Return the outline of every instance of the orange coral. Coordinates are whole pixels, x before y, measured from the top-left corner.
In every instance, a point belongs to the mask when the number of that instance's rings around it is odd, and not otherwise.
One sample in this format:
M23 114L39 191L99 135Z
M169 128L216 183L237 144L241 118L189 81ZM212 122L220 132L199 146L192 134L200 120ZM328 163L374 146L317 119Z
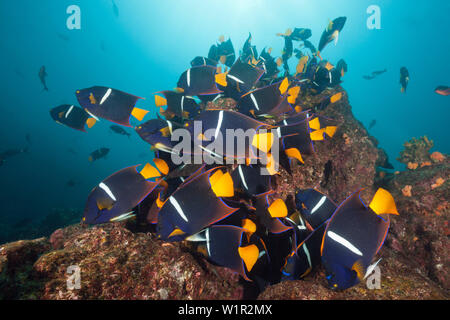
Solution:
M436 162L440 162L444 161L446 157L441 153L437 151L433 152L430 156L431 159Z
M346 145L350 145L351 144L351 140L349 136L345 133L344 132L343 136Z
M426 161L426 162L421 163L420 167L423 168L421 167L427 166L431 166L431 162L430 161Z
M408 169L414 170L417 169L418 165L418 163L413 163L409 162L407 165Z
M412 187L413 186L407 185L402 189L402 191L403 195L407 197L411 197L412 195L411 191Z
M436 179L435 183L431 185L431 188L434 189L442 185L445 181L444 179L440 177L441 178Z

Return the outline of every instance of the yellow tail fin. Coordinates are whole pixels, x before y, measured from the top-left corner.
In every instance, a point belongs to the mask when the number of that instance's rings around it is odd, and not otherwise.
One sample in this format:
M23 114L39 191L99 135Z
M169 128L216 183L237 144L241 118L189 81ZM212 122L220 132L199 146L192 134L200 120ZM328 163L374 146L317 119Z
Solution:
M338 101L342 98L342 92L338 92L340 93L337 93L330 97L330 103L334 103Z
M318 130L316 130L310 133L310 136L311 140L316 141L320 141L324 139L323 134L325 130L325 128Z
M167 104L167 99L164 98L158 95L155 95L155 105L158 107L166 106Z
M238 252L240 256L243 260L248 271L250 272L258 259L259 255L259 250L257 246L253 244L245 247L240 247L238 248Z
M288 212L287 208L283 200L281 199L276 199L270 206L268 209L269 212L272 218L277 218L286 217Z
M304 161L299 150L296 148L285 149L285 154L289 157L297 159L297 160L303 164L304 164Z
M164 175L167 175L169 172L169 168L167 164L164 160L158 158L154 158L153 160L156 166L156 167L159 171L161 173Z
M222 86L226 87L227 86L227 82L226 78L227 74L226 72L224 73L219 73L215 75L215 79L216 83Z
M319 130L320 128L320 122L318 117L314 118L314 119L309 121L309 125L311 129L315 130Z
M256 226L254 222L249 219L244 219L242 222L242 228L247 230L249 233L254 234L252 233L256 232Z
M369 206L375 213L379 215L384 214L390 214L399 215L399 214L396 207L394 199L390 193L386 190L382 188L379 188L375 194Z
M263 152L268 153L270 150L274 141L273 133L269 132L265 132L267 133L261 133L255 134L253 138L252 145Z
M213 184L211 184L212 189L216 196L219 197L233 197L234 195L234 188L233 181L230 174L228 172L220 176L213 179ZM217 170L220 171L222 170Z
M140 171L140 174L145 178L143 179L148 179L152 178L159 177L161 176L160 172L154 167L148 163L147 163L144 168Z
M279 87L279 90L281 94L284 94L287 90L289 85L289 81L287 77L285 77Z
M328 126L325 128L325 132L329 137L333 137L337 129L337 126Z
M145 116L149 111L135 107L132 111L131 115L137 119L137 120L142 121Z

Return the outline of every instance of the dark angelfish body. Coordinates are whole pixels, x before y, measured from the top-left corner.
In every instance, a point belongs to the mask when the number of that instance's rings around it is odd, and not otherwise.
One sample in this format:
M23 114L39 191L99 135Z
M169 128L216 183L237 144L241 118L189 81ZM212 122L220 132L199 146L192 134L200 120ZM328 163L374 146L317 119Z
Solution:
M193 177L189 177L177 190L164 201L158 215L158 220L157 233L161 239L171 241L177 241L182 240L223 219L238 210L238 208L232 208L225 204L221 197L232 197L234 194L233 183L229 173L223 173L221 169L214 168L203 173L194 173Z
M239 111L247 115L251 115L255 117L260 116L275 115L290 111L287 109L280 110L276 108L281 105L285 97L285 93L287 92L288 83L287 78L285 80L271 85L253 90L242 96L237 105Z
M342 290L355 285L367 276L373 269L376 264L371 265L373 258L377 253L383 244L386 237L389 226L389 214L398 214L393 198L386 190L379 188L372 201L367 208L360 198L360 191L354 193L341 204L334 213L327 225L322 242L321 249L322 262L325 267L328 283L331 288Z
M129 218L133 215L132 209L138 205L158 184L158 182L147 181L145 176L137 170L138 165L120 170L104 180L92 190L88 198L84 212L83 222L90 224L96 224L114 221L120 221Z
M312 35L311 29L303 28L294 28L294 29L290 36L292 40L297 41L304 41L310 38Z
M48 75L46 71L45 65L40 68L39 74L38 75L41 82L44 87L44 89L42 90L48 91L50 91L49 90L46 84L46 78Z
M160 114L168 120L175 118L181 120L187 119L191 119L196 116L197 116L200 111L200 107L197 103L192 97L184 95L184 93L180 93L173 91L160 91L155 96L155 105L160 108ZM166 106L165 111L162 107ZM160 95L164 95L163 99Z
M309 41L308 40L304 40L303 45L304 43L305 48L308 48L311 52L312 55L316 54L317 50L313 44Z
M116 125L111 125L110 128L112 131L120 135L124 135L129 137L131 136L130 133L127 132L123 127Z
M318 55L324 49L327 44L334 40L337 45L339 34L344 26L346 21L346 17L339 17L330 22L329 24L322 34L319 44L318 49Z
M217 68L213 66L199 66L193 67L185 71L180 77L177 84L178 90L182 92L185 95L190 96L205 95L209 95L216 94L221 92L217 87L216 82Z
M246 63L251 62L258 59L258 53L255 46L252 46L251 43L252 37L250 33L248 38L244 44L241 55L241 60Z
M400 72L400 76L401 92L404 93L405 93L410 79L409 76L409 72L407 68L405 67L401 67Z
M78 106L70 105L64 104L66 105L61 105L50 110L50 114L54 121L58 123L76 130L86 132L86 125L90 128L95 124L96 120L90 116L87 112Z
M446 96L450 95L450 87L446 86L438 86L437 88L436 86L435 92L440 95Z
M332 216L338 206L327 196L319 191L315 189L307 189L305 190L300 190L296 192L295 199L297 208L302 215L312 228L316 229L328 220Z
M272 190L271 185L271 176L269 175L262 174L262 168L258 166L252 166L238 165L231 174L234 183L235 189L241 193L245 194L249 196L258 196Z
M243 95L250 91L258 81L263 74L264 70L244 62L240 59L237 59L226 75L226 86L219 86L220 89L223 90L224 94L237 100Z
M282 280L297 280L303 278L309 274L318 266L319 266L321 261L320 248L326 225L324 224L316 229L304 240L303 240L287 258L282 270Z
M216 225L208 228L197 234L186 239L195 245L197 251L209 259L214 264L228 268L242 276L246 281L251 281L252 274L264 273L270 260L265 244L258 236L249 233L248 229L230 225Z
M101 148L92 152L89 157L89 161L92 162L106 157L110 150L109 148Z
M76 91L76 95L81 107L85 109L89 114L95 118L102 118L127 127L131 127L130 120L130 116L132 115L137 119L141 121L148 112L148 111L135 107L136 103L142 98L111 88L98 86L79 90Z
M179 128L176 124L168 120L164 120L160 118L152 119L136 127L135 130L142 139L151 145L155 149L171 153L173 148L178 142L174 141L171 141L172 130Z
M187 126L195 140L195 143L205 152L216 158L220 159L224 157L229 157L236 160L244 160L255 159L261 154L257 149L261 148L258 143L259 129L271 129L268 125L235 111L214 109L202 111L199 116L194 119L198 124L201 124L201 129L200 136L195 137L195 129L193 125L189 124ZM226 133L230 130L237 134L246 134L246 138L240 144L236 143L236 136ZM230 145L233 145L233 150L230 150ZM261 150L263 154L268 150ZM234 143L230 140L234 139Z

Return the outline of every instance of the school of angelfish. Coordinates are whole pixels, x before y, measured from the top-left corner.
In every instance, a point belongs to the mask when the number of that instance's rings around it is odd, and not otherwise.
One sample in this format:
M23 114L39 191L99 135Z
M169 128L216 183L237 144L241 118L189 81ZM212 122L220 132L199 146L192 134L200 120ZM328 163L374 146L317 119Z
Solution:
M191 60L191 67L180 76L175 90L162 91L155 94L155 102L159 115L155 118L142 123L148 111L136 107L139 97L111 88L98 86L77 90L76 96L81 107L63 104L49 111L55 122L84 132L102 118L115 123L110 129L120 134L128 134L122 127L131 127L130 116L142 122L133 129L155 152L154 164L137 165L122 169L99 183L89 194L85 208L83 223L98 224L134 218L154 226L157 236L163 241L185 241L191 248L214 264L228 268L262 287L284 280L301 279L322 263L330 288L342 290L354 286L370 274L379 261L373 262L387 235L391 214L398 214L393 197L384 189L379 188L369 205L364 204L359 195L361 190L355 192L339 205L317 189L298 190L295 196L296 208L288 208L284 200L276 197L273 183L278 171L275 161L289 173L292 160L304 164L304 158L314 153L314 144L332 138L339 126L338 122L301 108L302 95L320 93L327 88L337 87L347 70L347 65L343 59L335 65L321 58L321 53L330 42L337 41L346 21L344 16L329 22L322 35L317 50L309 40L311 29L299 28L276 34L284 39L284 48L280 58L273 57L269 47L258 54L250 34L237 57L231 40L221 36L216 44L212 45L207 57L199 56ZM234 164L174 164L172 155L181 155L171 137L174 131L182 127L192 134L192 145L214 160L233 159ZM208 147L220 134L226 146L228 129L255 130L244 150L213 150ZM234 110L206 108L206 104L219 98L232 98L237 102ZM340 91L321 102L320 108L340 100L343 95ZM91 162L107 154L110 149L99 149L89 157ZM299 60L294 74L290 72L288 62L294 56ZM194 121L201 123L203 131L195 137L193 127ZM274 157L271 150L275 142L279 142L279 157ZM408 76L405 68L402 87L406 88ZM214 134L208 136L206 131L211 129ZM284 74L280 75L279 67L283 68ZM294 50L294 42L300 47Z

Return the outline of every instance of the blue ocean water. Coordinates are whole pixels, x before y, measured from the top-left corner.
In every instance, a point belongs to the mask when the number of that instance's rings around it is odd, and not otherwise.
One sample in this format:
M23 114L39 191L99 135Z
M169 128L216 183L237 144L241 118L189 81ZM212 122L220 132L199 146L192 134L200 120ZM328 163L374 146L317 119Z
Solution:
M161 1L139 0L39 0L2 0L0 4L1 100L0 152L13 148L23 148L27 143L25 138L28 133L31 140L29 152L9 159L0 169L0 216L18 220L22 217L42 217L52 208L83 208L87 195L98 182L121 168L147 161L153 156L149 146L134 133L130 139L110 132L110 122L102 121L85 133L62 127L49 118L49 109L63 103L77 104L74 90L98 85L116 88L145 98L137 106L156 112L152 92L175 88L179 76L188 66L193 57L207 54L210 46L222 34L232 39L235 49L239 50L251 31L257 50L273 46L273 55L280 56L284 41L274 34L296 27L310 28L313 34L310 40L316 45L329 20L346 15L347 21L337 45L331 44L321 53L323 57L335 63L342 57L350 67L342 85L348 92L355 116L367 126L374 118L377 123L370 131L379 141L397 170L404 167L394 160L402 149L403 143L411 138L426 135L435 142L434 150L450 153L447 127L450 114L448 98L434 93L435 86L450 84L448 21L449 1L414 1L344 0L340 1L262 0L171 0ZM66 10L72 4L81 8L81 30L68 30ZM369 16L366 11L371 4L381 8L381 29L369 30L365 24ZM400 94L399 70L403 65L409 69L411 79L406 94ZM88 162L89 153L101 147L112 148L107 158L93 163ZM48 92L43 91L37 74L42 65L46 66ZM363 80L362 75L387 68L387 72L373 80ZM69 180L76 182L74 188L66 185ZM114 3L118 9L118 16L114 10Z

